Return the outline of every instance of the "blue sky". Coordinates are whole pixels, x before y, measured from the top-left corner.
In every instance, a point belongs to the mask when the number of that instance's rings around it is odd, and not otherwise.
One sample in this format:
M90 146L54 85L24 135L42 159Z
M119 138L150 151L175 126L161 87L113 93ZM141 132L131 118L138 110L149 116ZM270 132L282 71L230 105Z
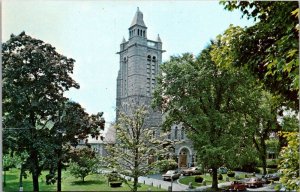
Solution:
M163 55L163 61L168 60L171 55L177 55L188 52L198 55L203 48L213 39L231 25L250 26L254 22L242 19L239 11L231 12L227 11L216 1L176 1L172 0L164 1L137 1L131 0L117 1L89 0L85 1L81 0L56 1L52 0L28 0L24 1L6 0L2 3L2 41L7 41L11 33L17 35L23 31L56 47L59 53L76 60L73 77L81 86L79 90L75 89L69 91L65 95L80 104L90 113L104 112L105 119L109 122L114 121L115 115L116 81L119 64L119 57L117 53L123 37L128 41L128 30L138 6L143 13L147 31L148 39L155 40L158 33L163 43L163 47L166 51Z

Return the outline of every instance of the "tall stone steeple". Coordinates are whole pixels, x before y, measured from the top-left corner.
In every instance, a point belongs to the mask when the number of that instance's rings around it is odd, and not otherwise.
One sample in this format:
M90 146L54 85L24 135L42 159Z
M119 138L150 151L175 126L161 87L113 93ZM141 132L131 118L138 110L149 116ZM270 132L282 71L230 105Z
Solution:
M147 28L144 22L143 18L143 14L138 7L135 15L129 28L129 38L138 37L148 38L147 37Z
M124 41L124 39L120 45L120 50L118 53L120 56L120 68L117 80L117 97L116 101L117 113L117 121L118 119L118 114L119 110L125 110L123 106L126 103L137 105L143 104L150 106L153 92L156 83L156 79L162 59L162 43L159 37L156 41L147 39L147 28L143 18L143 14L138 7L129 28L129 39ZM148 126L155 127L159 127L161 123L161 115L159 112L151 111L149 117L148 121Z

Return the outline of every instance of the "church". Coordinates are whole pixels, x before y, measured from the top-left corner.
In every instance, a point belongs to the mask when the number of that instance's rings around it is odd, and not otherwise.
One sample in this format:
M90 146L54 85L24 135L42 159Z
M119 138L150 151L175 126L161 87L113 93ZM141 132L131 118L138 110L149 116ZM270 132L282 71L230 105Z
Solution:
M138 105L142 103L146 105L150 106L153 92L156 84L156 78L159 73L160 64L162 63L162 54L166 51L162 49L162 42L159 34L155 40L151 40L147 38L147 27L144 21L142 12L138 8L128 29L129 35L128 41L124 37L120 45L120 50L118 53L120 57L119 64L119 69L117 79L116 116L116 120L118 120L118 114L119 110L124 110L125 103L129 103ZM177 125L173 125L167 139L172 143L180 142L174 145L173 157L178 163L178 168L186 168L195 165L196 158L191 141L186 137L184 127L181 123ZM153 129L154 135L159 136L162 131L161 126L163 118L160 111L151 110L149 116L146 121L145 124Z

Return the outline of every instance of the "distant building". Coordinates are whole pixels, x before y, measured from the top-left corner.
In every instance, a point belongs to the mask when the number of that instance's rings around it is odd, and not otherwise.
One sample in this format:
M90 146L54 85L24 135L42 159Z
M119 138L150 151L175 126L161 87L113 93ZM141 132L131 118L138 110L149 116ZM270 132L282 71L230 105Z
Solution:
M108 151L106 150L106 146L115 143L115 139L116 135L114 127L111 125L112 126L108 127L107 131L104 135L103 140L101 138L95 139L97 138L92 138L91 135L87 136L89 137L83 140L79 140L79 142L77 146L76 147L77 149L89 147L90 148L97 154L101 156L106 156L108 155Z
M151 40L147 39L147 28L143 19L143 14L138 8L136 13L129 28L129 38L127 42L124 37L120 45L120 50L118 53L120 56L120 66L117 79L117 92L116 105L117 109L116 118L118 122L118 114L120 110L127 112L126 103L139 105L141 104L150 105L154 88L157 82L156 78L158 74L160 65L162 62L162 54L164 51L162 48L162 42L158 34L156 40ZM181 141L180 144L174 144L174 156L178 163L178 167L188 167L194 164L195 158L195 154L190 140L186 138L184 127L181 124L177 125L173 125L168 139L171 143L175 141ZM146 121L146 126L153 128L154 134L158 136L161 132L162 116L161 112L151 110L149 117Z

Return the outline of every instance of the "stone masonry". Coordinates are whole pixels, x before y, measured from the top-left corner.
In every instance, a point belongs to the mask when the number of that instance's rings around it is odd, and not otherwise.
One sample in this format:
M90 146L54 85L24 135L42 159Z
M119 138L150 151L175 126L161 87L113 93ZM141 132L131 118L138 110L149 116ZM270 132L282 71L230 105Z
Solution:
M120 110L127 112L126 104L134 104L139 105L144 104L148 106L151 104L152 95L156 82L156 77L159 71L159 67L162 62L162 54L165 50L162 50L162 42L158 34L155 41L147 39L147 28L143 19L143 14L138 7L129 29L129 38L127 42L124 37L120 45L120 50L118 53L120 57L120 66L117 79L116 118L118 122L118 114ZM180 144L174 145L174 155L178 162L178 167L187 167L192 165L195 160L195 157L191 143L186 137L184 133L184 128L181 124L172 126L170 135L168 139L171 141L181 141ZM151 110L149 117L146 121L146 126L152 127L156 135L160 134L160 129L162 121L162 116L161 112Z

